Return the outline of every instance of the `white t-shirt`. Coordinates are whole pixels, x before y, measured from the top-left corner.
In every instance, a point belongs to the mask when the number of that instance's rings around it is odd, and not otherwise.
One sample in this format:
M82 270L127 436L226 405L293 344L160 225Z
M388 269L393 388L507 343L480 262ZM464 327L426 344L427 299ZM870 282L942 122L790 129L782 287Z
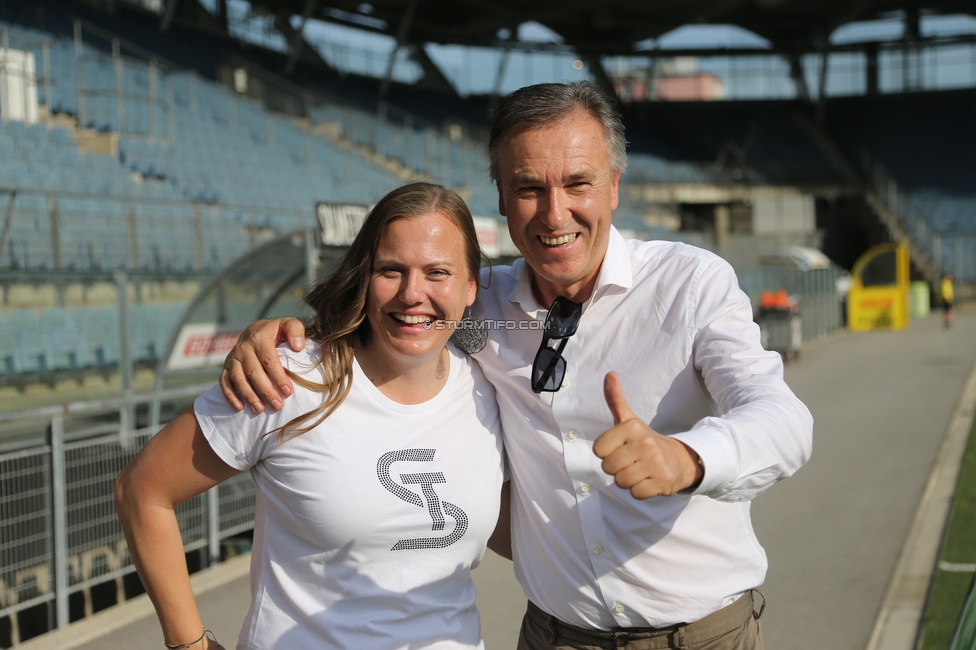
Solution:
M315 429L279 444L277 434L265 434L322 404L323 394L295 385L295 393L279 412L233 412L216 386L195 401L196 416L211 447L229 466L252 471L257 495L251 574L252 602L238 641L237 650L351 648L483 648L470 570L479 564L497 520L503 472L503 455L495 393L475 364L451 346L451 367L447 383L435 398L419 405L401 405L384 396L354 363L352 390L340 408ZM322 382L320 345L309 341L301 354L279 347L284 366L313 382Z

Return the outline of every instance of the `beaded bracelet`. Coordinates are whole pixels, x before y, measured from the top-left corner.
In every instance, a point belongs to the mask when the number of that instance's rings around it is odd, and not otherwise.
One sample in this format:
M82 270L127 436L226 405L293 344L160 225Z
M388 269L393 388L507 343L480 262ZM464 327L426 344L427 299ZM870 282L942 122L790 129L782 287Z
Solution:
M189 648L195 645L204 639L209 634L212 640L219 645L214 635L210 630L206 629L202 626L203 631L200 637L191 642L182 644L172 644L164 642L164 646L170 650L179 650Z

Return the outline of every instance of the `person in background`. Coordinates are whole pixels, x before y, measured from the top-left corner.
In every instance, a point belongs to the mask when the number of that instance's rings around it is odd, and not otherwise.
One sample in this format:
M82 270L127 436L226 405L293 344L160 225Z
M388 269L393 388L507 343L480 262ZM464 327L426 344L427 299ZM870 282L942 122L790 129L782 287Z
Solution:
M626 240L611 224L627 159L624 129L612 98L590 83L529 85L505 97L493 113L489 144L490 174L498 189L499 209L523 258L493 271L491 284L479 297L477 316L490 325L488 347L474 356L497 391L511 476L512 544L515 573L529 600L518 646L520 650L621 647L636 649L757 650L764 646L753 589L763 583L768 561L751 527L750 502L758 494L799 469L811 455L813 422L808 410L785 385L780 355L763 350L749 299L740 289L731 266L714 254L678 242ZM238 408L278 404L291 385L268 351L302 333L298 320L276 320L251 325L226 360L220 382L227 400Z
M116 503L130 552L160 620L166 648L221 648L204 630L189 583L174 507L244 470L251 470L257 495L251 575L252 601L236 648L254 650L289 648L408 648L483 649L470 569L478 565L498 520L503 468L499 418L494 391L474 362L449 342L453 327L476 298L481 254L471 216L461 197L437 185L416 182L393 191L376 204L339 266L305 296L315 315L299 349L271 349L294 383L294 393L282 410L257 412L231 409L216 386L153 437L116 480ZM507 510L498 549L509 554Z
M942 275L939 292L940 302L943 309L943 324L946 329L950 328L954 321L954 289L951 276L947 273Z

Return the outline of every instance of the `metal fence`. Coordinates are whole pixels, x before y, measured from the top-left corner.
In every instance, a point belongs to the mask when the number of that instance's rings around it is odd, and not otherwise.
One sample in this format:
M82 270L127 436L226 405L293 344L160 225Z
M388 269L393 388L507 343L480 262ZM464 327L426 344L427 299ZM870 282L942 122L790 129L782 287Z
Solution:
M117 602L124 600L122 577L135 571L114 507L113 483L117 475L159 428L134 426L136 409L157 400L185 403L208 388L200 385L137 396L70 404L11 414L0 414L0 424L31 421L42 443L28 441L0 447L0 616L10 616L12 644L20 643L17 612L39 605L53 604L53 626L62 627L69 623L69 596L81 592L86 616L92 614L91 586L116 580ZM244 473L179 506L176 510L186 552L206 548L211 562L220 560L221 540L253 528L254 488L249 473Z
M762 290L774 292L780 289L785 290L788 295L796 297L799 307L802 324L802 338L804 342L819 338L844 325L844 314L842 296L838 291L837 284L839 271L834 268L804 270L797 268L771 267L754 267L736 269L740 286L753 302L754 310L758 306Z

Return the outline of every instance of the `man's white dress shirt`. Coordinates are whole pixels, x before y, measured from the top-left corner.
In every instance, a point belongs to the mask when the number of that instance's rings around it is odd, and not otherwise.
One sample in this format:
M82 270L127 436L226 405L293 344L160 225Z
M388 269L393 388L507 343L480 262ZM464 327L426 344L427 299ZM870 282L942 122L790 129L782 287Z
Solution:
M531 290L531 272L522 262L493 270L489 288L480 292L480 316L489 320L488 347L475 357L496 389L513 483L513 548L516 574L530 600L562 621L585 628L658 627L696 621L726 605L763 582L768 562L750 523L750 500L775 482L794 473L810 457L812 442L812 415L785 384L780 355L763 350L749 299L740 289L731 266L712 253L680 243L627 241L614 228L592 297L584 304L580 326L563 351L568 370L560 392L536 394L530 389L531 364L542 339L542 327L549 305L540 305ZM705 468L704 480L693 493L639 500L615 485L592 450L593 441L614 424L603 393L604 376L618 371L629 408L656 431L680 440L699 453Z

